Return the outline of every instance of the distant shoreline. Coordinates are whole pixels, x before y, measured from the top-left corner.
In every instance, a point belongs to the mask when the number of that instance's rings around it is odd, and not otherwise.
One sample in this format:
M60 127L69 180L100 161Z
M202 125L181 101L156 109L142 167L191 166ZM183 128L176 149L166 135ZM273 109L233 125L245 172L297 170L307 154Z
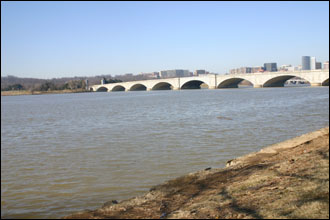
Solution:
M68 90L61 90L43 91L38 91L20 90L2 91L1 92L1 96L11 96L28 95L35 95L54 94L59 94L78 93L85 93L92 92L94 91L89 91L82 89L70 90L66 89ZM311 87L309 86L305 86L299 85L301 86L287 86L286 88L295 87L293 88L306 87ZM243 86L243 88L250 88L249 86ZM286 87L280 87L280 88L284 88ZM274 87L274 88L278 88L278 87ZM250 87L252 88L254 87ZM201 89L203 89L202 87Z
M90 91L79 89L75 90L61 90L43 91L35 91L21 90L5 91L1 91L1 96L9 96L26 95L35 95L52 94L59 94L76 93L81 93L90 92Z

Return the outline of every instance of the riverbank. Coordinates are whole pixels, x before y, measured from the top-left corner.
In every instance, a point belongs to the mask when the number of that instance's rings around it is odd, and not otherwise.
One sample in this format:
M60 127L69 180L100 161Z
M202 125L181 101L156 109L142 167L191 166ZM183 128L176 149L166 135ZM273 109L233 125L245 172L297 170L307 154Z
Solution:
M78 89L76 90L62 90L44 91L37 91L21 90L5 91L1 91L1 96L8 96L25 95L34 95L51 94L58 94L73 93L77 93L90 92L83 89Z
M105 203L103 207L94 211L87 210L64 217L65 219L86 218L92 219L99 218L320 218L329 219L329 126L322 129L267 147L258 152L250 154L228 161L226 168L213 169L209 168L174 179L154 187L145 195L119 202L115 200Z

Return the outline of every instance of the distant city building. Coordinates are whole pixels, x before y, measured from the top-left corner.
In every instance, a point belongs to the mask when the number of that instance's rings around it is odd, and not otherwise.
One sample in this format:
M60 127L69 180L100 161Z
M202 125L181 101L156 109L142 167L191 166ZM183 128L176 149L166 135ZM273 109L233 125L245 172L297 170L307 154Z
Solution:
M322 69L322 63L320 62L316 62L316 66L315 64L316 68L314 69Z
M301 66L289 66L288 68L287 66L287 71L291 72L300 71L301 70Z
M316 58L315 57L311 57L310 60L310 64L311 70L315 70L316 68Z
M245 70L245 73L252 73L252 67L247 67L243 69L243 73Z
M239 74L239 69L230 69L229 74Z
M292 68L293 69L291 65L281 65L281 68L280 66L279 71L289 71L289 68L292 72Z
M141 73L141 75L142 75L149 78L159 78L160 77L159 72L153 72L149 73Z
M249 73L253 72L252 71L252 68L250 67L241 67L240 70L240 72L244 74Z
M229 72L229 74L236 74L236 69L230 69Z
M297 66L293 66L289 64L285 65L281 65L281 66L278 70L277 65L277 63L264 63L264 67L243 67L232 69L230 69L228 74L242 74L255 73L267 71L268 72L282 71L283 72L287 71L292 72L304 70L315 70L322 69L322 63L316 61L316 57L304 56L302 56L302 64ZM327 61L323 63L323 69L329 69L329 61ZM193 75L197 75L196 71Z
M167 71L160 71L160 77L162 78L166 78L167 76Z
M245 74L252 73L252 69L254 68L250 67L239 67L241 68L232 69L230 70L230 74Z
M264 70L268 72L276 72L277 70L277 63L264 63Z
M102 77L101 82L102 85L105 84L106 80L107 79L103 78Z
M180 77L190 76L190 74L189 70L176 69L174 70L168 70L160 71L160 77L163 78Z
M206 71L204 70L195 70L194 74L193 75L197 76L202 74L206 74Z
M302 56L302 70L311 70L311 60L310 56Z
M259 66L255 66L257 67L252 67L251 69L251 73L264 72L264 71L263 67Z
M291 66L289 67L287 67L287 71L292 72L297 71L297 68L299 67Z

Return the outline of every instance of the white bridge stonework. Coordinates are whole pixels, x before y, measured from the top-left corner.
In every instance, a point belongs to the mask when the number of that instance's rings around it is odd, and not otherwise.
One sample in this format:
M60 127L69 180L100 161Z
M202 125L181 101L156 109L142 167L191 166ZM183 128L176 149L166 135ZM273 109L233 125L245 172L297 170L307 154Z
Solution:
M313 86L329 86L329 70L313 70L311 71L287 72L274 72L258 73L246 74L224 75L207 74L203 75L188 77L172 78L156 79L136 81L104 84L94 85L89 87L89 90L94 91L118 91L159 90L163 90L170 89L174 90L187 89L198 89L203 82L211 89L222 88L237 88L239 83L244 80L246 80L253 84L254 88L271 87L280 87L284 86L285 81L295 77L299 77L309 82Z

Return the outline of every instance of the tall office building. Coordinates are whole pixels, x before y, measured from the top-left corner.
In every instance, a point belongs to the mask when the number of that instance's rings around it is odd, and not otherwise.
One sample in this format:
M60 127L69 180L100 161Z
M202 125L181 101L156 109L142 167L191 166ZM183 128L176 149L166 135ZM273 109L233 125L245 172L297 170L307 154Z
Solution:
M264 63L264 70L268 72L276 72L277 70L277 63Z
M310 56L302 56L302 70L311 70L311 61L310 63L311 59Z
M322 69L322 63L320 62L316 62L316 69Z
M310 66L311 70L315 70L316 68L316 58L315 57L311 57L310 60Z

